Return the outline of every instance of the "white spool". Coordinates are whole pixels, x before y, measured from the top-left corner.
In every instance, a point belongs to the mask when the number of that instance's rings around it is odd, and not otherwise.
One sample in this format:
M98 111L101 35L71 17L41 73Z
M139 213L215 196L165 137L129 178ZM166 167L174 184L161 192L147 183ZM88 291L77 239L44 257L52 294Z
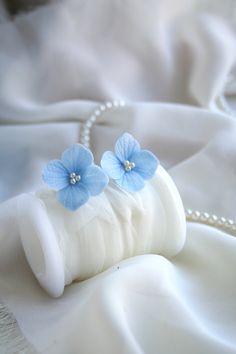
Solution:
M57 202L55 192L47 190L42 190L34 194L23 194L19 200L18 209L18 220L22 243L26 257L33 272L41 285L52 297L59 297L64 292L64 286L69 284L74 280L84 280L110 267L123 259L133 256L150 253L172 256L178 253L182 248L185 242L186 226L185 216L182 202L177 189L167 172L159 165L155 176L145 184L145 186L140 192L128 193L111 184L107 187L101 195L92 198L83 206L74 212L70 212Z

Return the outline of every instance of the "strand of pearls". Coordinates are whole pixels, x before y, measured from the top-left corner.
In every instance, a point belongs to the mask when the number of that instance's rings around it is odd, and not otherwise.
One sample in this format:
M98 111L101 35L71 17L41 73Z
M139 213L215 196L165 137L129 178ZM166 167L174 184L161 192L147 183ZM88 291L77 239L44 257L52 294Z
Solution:
M227 219L224 217L219 217L213 214L212 215L207 213L208 212L200 212L196 210L186 209L185 211L186 219L187 221L192 222L200 223L215 227L220 229L228 233L232 234L236 236L236 224L233 220L229 219Z
M123 107L126 103L123 101L113 100L115 101L110 101L102 104L92 113L82 126L81 133L80 141L85 147L90 148L90 140L91 130L93 126L96 122L99 117L100 117L106 112L115 108Z
M212 226L220 229L228 233L236 235L236 224L233 220L223 217L219 217L215 215L211 215L206 212L200 212L196 210L186 209L185 212L187 222L193 222L200 223ZM97 121L98 118L108 111L117 108L124 107L125 103L126 102L122 101L115 100L103 103L93 112L85 122L82 127L81 132L80 142L89 149L90 147L90 142L91 130L93 126ZM224 105L223 97L220 98L221 107L225 110L227 109L229 114L229 109L228 104Z

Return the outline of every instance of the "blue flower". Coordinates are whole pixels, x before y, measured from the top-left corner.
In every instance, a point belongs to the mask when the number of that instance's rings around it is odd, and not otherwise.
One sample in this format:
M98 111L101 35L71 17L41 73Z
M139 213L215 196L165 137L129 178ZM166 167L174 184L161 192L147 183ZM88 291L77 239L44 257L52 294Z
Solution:
M81 144L76 144L63 152L61 160L51 160L43 170L42 175L43 180L53 189L58 192L57 196L60 203L66 208L73 211L77 209L88 201L89 197L97 195L101 192L108 183L108 178L101 168L93 164L93 156L91 152Z
M115 147L115 153L108 151L105 152L102 157L101 164L102 167L109 177L115 180L118 185L124 189L130 192L134 192L139 190L144 187L144 181L149 179L153 177L157 168L159 164L158 160L154 154L147 150L141 150L139 143L128 133L124 133L117 141Z

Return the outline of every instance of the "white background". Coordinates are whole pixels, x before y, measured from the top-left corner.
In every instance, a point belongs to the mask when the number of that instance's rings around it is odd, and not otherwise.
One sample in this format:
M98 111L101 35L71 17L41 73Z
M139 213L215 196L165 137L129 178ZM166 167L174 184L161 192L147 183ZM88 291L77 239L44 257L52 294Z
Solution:
M182 0L114 1L103 0L93 1L73 1L56 2L17 17L12 22L4 17L0 26L0 200L0 296L13 313L26 337L42 353L202 353L236 353L236 241L234 237L210 227L196 224L188 224L186 245L181 253L171 260L155 255L146 255L130 259L111 269L88 281L68 287L60 300L50 299L40 288L27 265L20 243L16 220L15 201L7 201L23 192L35 190L41 186L41 169L49 159L59 158L65 148L79 140L79 123L87 118L102 100L125 99L127 105L104 115L92 133L92 148L98 162L103 151L110 148L122 131L129 131L146 147L155 152L176 183L186 208L191 208L236 219L236 123L234 114L219 109L219 97L225 93L232 103L236 94L235 73L235 37L236 1L186 1Z

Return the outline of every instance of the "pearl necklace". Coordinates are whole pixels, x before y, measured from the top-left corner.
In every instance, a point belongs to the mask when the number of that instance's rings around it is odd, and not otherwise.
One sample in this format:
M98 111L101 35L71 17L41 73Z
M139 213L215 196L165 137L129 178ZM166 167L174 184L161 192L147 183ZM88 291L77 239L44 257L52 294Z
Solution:
M124 101L119 101L115 100L113 101L104 103L99 106L86 121L83 125L81 130L81 134L80 141L85 147L90 148L90 141L91 129L99 117L107 111L116 108L122 107L126 104L125 103Z
M236 224L233 220L229 219L227 219L224 217L219 217L213 214L209 214L206 212L200 212L196 210L186 209L185 210L186 220L190 222L193 222L200 223L215 227L220 229L235 236L236 236Z
M193 222L208 225L213 227L218 228L232 235L236 236L236 224L233 220L223 217L219 217L213 214L209 214L206 212L200 212L196 210L185 209L186 220L189 222ZM115 101L110 101L102 104L92 113L82 126L81 131L80 141L85 147L90 148L90 144L91 130L93 126L96 122L98 118L108 111L114 109L120 108L125 106L124 101L113 100ZM131 164L128 160L127 163ZM129 168L133 168L130 165Z

